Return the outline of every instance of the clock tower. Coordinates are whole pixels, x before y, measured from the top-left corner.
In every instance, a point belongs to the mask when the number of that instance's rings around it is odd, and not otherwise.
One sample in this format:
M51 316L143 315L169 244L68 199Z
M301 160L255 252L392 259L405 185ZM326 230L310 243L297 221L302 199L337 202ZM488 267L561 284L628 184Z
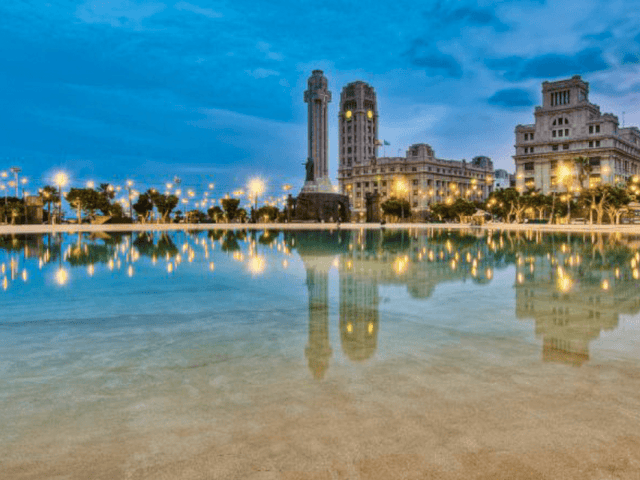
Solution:
M340 100L339 125L339 178L344 177L354 167L369 165L377 156L378 120L376 94L374 89L362 80L347 84L342 90Z

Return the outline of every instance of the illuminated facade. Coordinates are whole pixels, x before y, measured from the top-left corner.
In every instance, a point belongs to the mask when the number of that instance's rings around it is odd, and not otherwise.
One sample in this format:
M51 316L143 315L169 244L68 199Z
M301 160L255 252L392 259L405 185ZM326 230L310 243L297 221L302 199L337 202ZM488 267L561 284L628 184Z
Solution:
M613 184L624 182L632 175L640 173L640 131L636 126L619 128L618 117L610 113L601 114L599 106L588 102L589 86L578 74L569 79L552 82L542 82L542 105L535 108L535 124L518 125L515 130L515 142L516 188L522 191L527 188L539 189L544 193L573 191L600 183ZM588 157L590 166L589 178L580 187L573 159L579 156ZM572 167L569 174L563 174L559 167L564 164Z
M470 200L485 200L493 190L494 171L491 159L484 156L477 156L470 162L436 158L431 145L421 143L410 146L404 157L372 157L365 163L348 164L342 168L339 174L339 183L341 192L349 196L352 214L356 220L363 219L366 211L365 199L368 194L379 194L381 203L392 197L408 199L415 213L420 214L427 211L430 203L444 202L460 197Z

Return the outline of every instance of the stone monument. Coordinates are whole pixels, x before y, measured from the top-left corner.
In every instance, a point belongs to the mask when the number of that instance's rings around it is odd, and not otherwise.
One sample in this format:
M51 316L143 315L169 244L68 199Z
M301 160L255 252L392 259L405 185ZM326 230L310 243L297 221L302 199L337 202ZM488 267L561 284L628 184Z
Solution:
M307 220L324 221L347 221L349 217L349 204L347 196L335 193L328 175L328 104L331 100L331 93L328 89L328 82L322 70L314 70L308 80L308 88L304 93L304 100L308 105L308 156L307 161L304 165L306 171L305 182L299 195L293 204L294 220L303 221Z

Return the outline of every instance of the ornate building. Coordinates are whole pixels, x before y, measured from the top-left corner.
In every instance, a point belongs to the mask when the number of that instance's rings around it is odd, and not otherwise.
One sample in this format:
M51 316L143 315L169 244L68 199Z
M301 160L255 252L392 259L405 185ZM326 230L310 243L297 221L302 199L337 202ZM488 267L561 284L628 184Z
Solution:
M377 104L375 90L367 84L361 81L356 81L345 86L341 93L339 119L339 178L343 171L347 172L354 166L367 164L376 157L378 122Z
M589 102L589 84L583 81L578 74L569 79L552 82L542 82L543 105L535 108L535 124L517 126L515 130L516 142L515 146L516 186L521 191L528 187L542 190L545 194L556 191L564 192L578 188L577 172L572 159L581 156L589 158L591 168L590 179L582 187L592 186L601 183L613 184L626 181L631 175L640 173L640 130L636 127L619 128L618 117L610 113L600 113L600 107ZM559 175L558 167L564 164L570 167L571 174Z
M355 220L363 220L365 216L367 195L378 194L382 202L393 196L407 199L417 215L427 212L429 203L442 202L460 197L472 200L485 200L493 190L493 163L488 157L480 156L476 157L470 162L436 158L433 150L429 144L413 144L407 151L405 157L388 157L361 159L362 163L349 163L348 155L339 172L340 191L349 196L352 215ZM398 189L398 185L403 185L402 191Z

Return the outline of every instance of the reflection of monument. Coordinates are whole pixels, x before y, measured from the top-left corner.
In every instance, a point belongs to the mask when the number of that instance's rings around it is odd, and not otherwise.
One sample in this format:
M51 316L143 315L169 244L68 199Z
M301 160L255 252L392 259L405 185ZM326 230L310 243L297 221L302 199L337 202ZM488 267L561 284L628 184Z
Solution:
M328 288L328 273L327 269L320 269L310 266L307 270L307 285L309 293L309 343L305 350L305 355L308 360L308 366L312 373L314 378L318 380L323 378L329 365L329 359L332 353L329 341Z
M331 93L328 89L328 81L321 70L314 70L308 80L308 88L304 93L304 100L308 105L308 157L305 166L306 173L305 182L300 194L294 204L294 220L336 221L340 220L345 221L349 219L349 206L347 197L335 193L328 175L328 104L331 100Z

